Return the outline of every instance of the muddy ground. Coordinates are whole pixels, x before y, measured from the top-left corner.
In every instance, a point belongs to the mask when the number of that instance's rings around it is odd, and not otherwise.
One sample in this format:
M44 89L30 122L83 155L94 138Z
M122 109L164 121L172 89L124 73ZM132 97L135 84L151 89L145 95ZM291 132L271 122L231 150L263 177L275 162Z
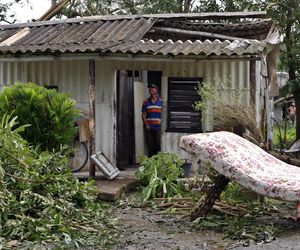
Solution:
M182 219L182 216L176 216L165 214L157 214L157 211L150 208L142 208L129 205L125 201L120 204L114 209L114 213L119 219L120 225L123 231L123 237L120 243L112 249L154 249L158 250L163 249L186 249L190 250L197 249L214 249L218 250L229 249L248 250L261 249L265 250L284 249L300 249L300 223L296 224L288 219L276 218L266 218L266 220L272 219L276 223L280 224L282 231L274 240L268 243L261 243L257 244L253 242L246 247L243 242L228 240L224 240L222 233L214 231L200 231L191 225L187 218Z

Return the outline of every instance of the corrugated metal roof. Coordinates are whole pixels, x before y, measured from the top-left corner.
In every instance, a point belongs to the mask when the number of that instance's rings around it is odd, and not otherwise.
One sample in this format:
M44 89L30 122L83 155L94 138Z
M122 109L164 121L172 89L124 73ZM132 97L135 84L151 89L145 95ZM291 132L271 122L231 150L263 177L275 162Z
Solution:
M265 42L261 42L256 40L252 41L245 40L241 41L236 40L231 42L227 40L223 41L217 39L212 41L208 40L202 41L197 40L193 42L189 40L185 41L177 40L179 41L174 42L171 40L164 41L160 40L155 41L151 40L146 41L142 40L133 44L121 44L109 49L113 53L119 52L124 53L150 53L156 55L219 55L232 55L255 54L260 53L263 51L266 44Z
M233 55L254 54L261 53L268 42L268 38L272 33L272 43L276 42L277 34L270 29L274 28L270 19L266 19L253 22L229 23L225 22L215 23L204 21L199 21L202 17L200 14L201 18L196 19L196 14L192 14L189 18L184 19L188 14L181 16L166 15L165 20L163 15L137 16L123 18L94 17L78 19L57 21L32 23L16 25L10 25L0 26L0 54L29 53L49 53L82 52L123 53L162 55L223 55ZM195 16L195 20L191 19Z

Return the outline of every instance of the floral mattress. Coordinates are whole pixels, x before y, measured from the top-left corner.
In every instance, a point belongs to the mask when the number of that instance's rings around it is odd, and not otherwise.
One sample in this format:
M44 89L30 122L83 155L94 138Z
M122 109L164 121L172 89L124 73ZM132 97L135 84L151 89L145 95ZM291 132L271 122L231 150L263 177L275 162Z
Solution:
M232 180L237 182L246 188L250 189L262 195L289 201L300 201L300 168L292 165L287 164L279 160L245 139L230 132L214 132L212 133L206 133L184 136L181 138L180 145L184 150L200 159L204 163L209 163L216 171Z

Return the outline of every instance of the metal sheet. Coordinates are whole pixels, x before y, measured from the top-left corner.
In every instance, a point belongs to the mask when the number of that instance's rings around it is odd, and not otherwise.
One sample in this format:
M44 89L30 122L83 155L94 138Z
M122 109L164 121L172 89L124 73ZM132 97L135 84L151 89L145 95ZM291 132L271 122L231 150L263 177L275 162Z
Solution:
M269 42L273 46L279 43L279 33L274 30L271 37L266 38L273 24L272 20L268 19L252 22L227 23L221 22L217 23L199 22L196 16L203 17L212 18L214 14L208 15L201 13L194 14L172 15L165 14L157 15L133 16L108 18L109 17L94 17L65 20L61 20L53 22L46 21L42 22L16 25L17 24L0 26L0 53L6 54L23 53L42 53L89 52L143 54L160 55L244 55L261 53ZM179 32L176 34L160 31L159 28L167 28L171 29L176 27ZM222 13L223 18L233 16L229 13ZM185 32L194 32L194 37L187 36ZM206 39L207 37L198 32L210 34L210 40ZM220 13L214 13L215 16L220 16ZM218 37L222 38L223 40L214 39ZM184 16L189 19L180 19ZM230 34L230 36L223 36L226 34ZM232 41L235 36L237 40Z

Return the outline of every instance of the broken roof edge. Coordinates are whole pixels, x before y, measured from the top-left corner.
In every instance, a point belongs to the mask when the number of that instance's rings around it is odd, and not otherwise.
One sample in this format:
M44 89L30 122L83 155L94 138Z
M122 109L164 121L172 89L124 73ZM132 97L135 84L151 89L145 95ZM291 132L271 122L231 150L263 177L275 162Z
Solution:
M211 12L193 13L157 14L130 15L110 15L94 16L75 18L71 18L62 20L60 19L45 21L41 21L21 23L10 24L0 25L0 29L7 29L18 28L39 26L60 24L61 23L71 23L100 21L101 20L106 21L110 21L124 19L137 19L141 18L168 19L174 18L181 19L192 19L196 20L207 19L218 19L251 18L264 18L264 19L268 17L266 11L253 11L251 12Z

